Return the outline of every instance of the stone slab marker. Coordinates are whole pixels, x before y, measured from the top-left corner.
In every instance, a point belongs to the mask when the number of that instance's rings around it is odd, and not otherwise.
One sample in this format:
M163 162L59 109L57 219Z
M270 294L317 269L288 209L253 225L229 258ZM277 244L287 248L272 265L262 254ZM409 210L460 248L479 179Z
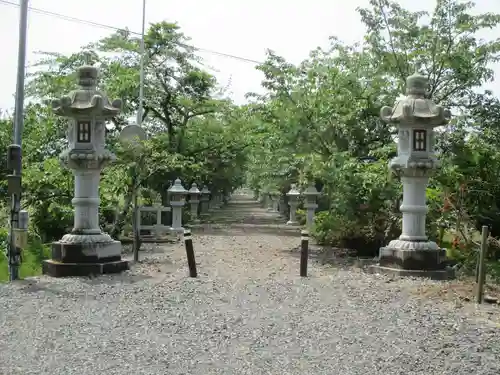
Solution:
M112 239L107 233L103 233L99 226L99 187L101 170L115 159L115 155L105 148L105 122L120 113L122 100L115 100L111 103L105 94L97 90L98 71L96 67L84 65L77 70L79 88L51 103L55 114L69 119L66 135L70 147L61 153L60 158L62 164L72 170L75 182L72 203L74 207L74 226L71 233L64 235L62 239L52 244L52 258L43 262L43 273L55 277L88 275L119 272L128 269L128 263L121 259L121 243Z
M428 88L428 78L416 73L407 78L406 85L406 96L396 102L393 108L385 107L381 109L381 117L385 122L393 124L399 128L398 139L398 155L390 161L389 166L401 179L403 187L403 201L400 207L402 214L402 233L399 238L391 241L387 246L380 249L379 258L379 265L371 266L371 271L388 273L406 276L420 276L441 279L446 279L454 277L453 270L446 266L446 251L428 239L425 230L427 208L426 203L426 189L429 177L440 164L434 152L434 128L449 123L450 112L426 97L426 92Z
M209 213L210 195L211 193L207 186L208 185L204 185L202 190L201 193L201 215L206 217Z

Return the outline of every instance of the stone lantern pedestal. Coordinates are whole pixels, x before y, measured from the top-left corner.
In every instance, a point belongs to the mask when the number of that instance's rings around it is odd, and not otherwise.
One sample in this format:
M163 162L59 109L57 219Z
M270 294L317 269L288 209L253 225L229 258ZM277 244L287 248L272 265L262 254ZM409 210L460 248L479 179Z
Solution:
M290 191L286 194L289 200L290 213L288 222L285 224L290 225L298 225L298 223L296 217L296 212L299 202L300 193L297 189L295 184L292 184Z
M105 122L118 114L121 109L121 100L116 100L111 103L105 94L97 90L98 70L92 66L81 66L77 72L79 88L58 100L51 102L55 114L69 119L69 125L66 134L69 146L60 156L61 163L73 172L75 182L73 203L74 209L74 226L71 233L64 235L62 239L53 243L51 259L43 262L43 273L53 277L80 276L119 272L128 269L128 262L121 259L121 242L112 239L107 233L102 232L99 226L99 187L101 170L116 158L105 146Z
M387 246L380 249L379 258L379 264L370 268L371 272L380 272L404 276L419 276L440 279L448 279L454 277L453 269L447 267L445 249L441 249L435 242L429 240L425 232L425 225L427 209L426 202L426 190L429 177L435 169L439 167L439 163L434 153L434 133L433 128L447 123L450 115L448 111L437 105L425 96L428 88L428 78L416 73L407 78L407 88L406 97L396 102L394 108L384 107L381 111L381 116L384 121L395 125L399 128L398 141L398 156L390 161L389 167L401 178L403 189L403 201L400 207L402 214L402 233L399 238L391 241Z
M180 179L176 179L173 184L168 190L170 197L170 204L172 208L172 231L178 234L183 233L184 229L182 225L182 209L185 203L185 198L188 191L183 187Z
M191 209L191 217L194 223L199 223L198 214L199 198L201 194L200 190L198 188L196 183L193 183L189 191L188 190L189 197L189 201Z
M317 198L321 193L317 191L314 185L310 185L302 194L305 198L304 206L306 209L306 227L310 230L314 223L314 219L315 211L318 206L317 202Z

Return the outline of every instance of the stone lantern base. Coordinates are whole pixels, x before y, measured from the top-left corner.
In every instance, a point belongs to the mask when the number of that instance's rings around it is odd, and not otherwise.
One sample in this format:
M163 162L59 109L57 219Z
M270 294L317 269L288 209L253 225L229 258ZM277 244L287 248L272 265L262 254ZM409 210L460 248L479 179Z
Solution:
M379 257L379 263L368 268L369 273L380 273L398 276L421 277L429 278L437 280L447 280L455 278L455 270L447 265L446 250L439 247L435 242L429 241L407 241L398 239L390 242L388 246L380 248Z
M128 261L122 259L121 256L122 247L121 242L113 240L108 234L102 233L94 235L85 235L67 234L59 241L52 243L52 252L51 259L43 261L42 268L43 274L54 277L85 276L118 273L129 269Z

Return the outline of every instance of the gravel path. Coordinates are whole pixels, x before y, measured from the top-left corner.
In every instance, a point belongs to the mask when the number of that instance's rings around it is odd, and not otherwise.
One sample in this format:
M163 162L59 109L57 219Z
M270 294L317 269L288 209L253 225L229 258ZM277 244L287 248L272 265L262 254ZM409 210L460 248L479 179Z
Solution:
M500 374L500 329L495 321L500 312L489 306L478 308L471 304L460 308L450 303L439 303L413 295L415 288L434 282L408 279L395 281L382 276L364 274L356 270L310 263L310 278L298 278L297 237L259 231L259 218L269 224L280 220L263 210L236 197L234 202L215 216L234 226L193 235L200 276L197 280L188 278L183 247L179 244L151 248L140 255L146 260L125 274L93 279L51 279L43 277L0 287L0 374L61 374L183 374L187 375L238 374L299 374L303 375L406 374L444 375L449 374ZM252 224L242 225L243 218Z

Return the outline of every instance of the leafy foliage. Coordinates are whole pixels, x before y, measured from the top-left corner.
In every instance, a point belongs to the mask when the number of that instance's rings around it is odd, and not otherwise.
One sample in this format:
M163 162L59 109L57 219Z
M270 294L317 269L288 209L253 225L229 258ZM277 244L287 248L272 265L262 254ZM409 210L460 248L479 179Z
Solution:
M46 241L59 238L71 224L72 175L58 164L57 156L66 146L64 121L54 116L46 104L48 99L61 96L73 88L75 68L86 62L98 65L101 73L101 88L111 97L119 97L125 100L124 112L108 124L107 145L118 157L118 161L104 170L101 185L101 223L113 222L110 234L118 236L129 221L133 195L140 192L145 202L158 193L166 203L167 189L175 178L181 177L186 187L192 183L207 184L212 191L227 192L244 184L261 193L277 190L284 194L294 182L302 188L313 182L322 191L314 234L323 243L352 248L364 255L375 254L379 246L396 237L400 229L400 182L387 171L387 163L396 153L395 128L380 121L381 106L390 105L404 92L406 77L417 69L430 78L430 95L435 102L453 109L454 120L437 133L437 148L443 166L431 180L427 192L429 210L427 228L430 237L439 241L439 228L445 225L463 262L474 245L474 235L481 224L491 225L493 236L500 236L500 192L497 181L500 173L500 101L490 92L481 90L481 85L494 79L491 64L499 61L500 41L479 39L478 33L498 27L500 15L474 13L474 3L455 0L437 0L433 13L408 11L392 0L370 0L368 7L357 9L367 33L363 43L348 45L332 36L328 47L315 49L301 64L292 64L272 51L268 51L266 61L256 68L263 74L264 95L248 94L249 104L234 106L204 66L178 25L164 22L151 25L145 36L145 77L143 125L150 138L139 147L131 148L118 142L118 133L139 108L139 38L127 31L117 32L68 56L43 52L36 72L29 78L28 93L35 102L26 108L23 185L26 193L24 202L31 212L33 229ZM10 142L11 120L3 120L0 129L0 146L5 148ZM6 199L6 184L2 181L0 193ZM8 172L2 163L0 167L4 177ZM490 257L498 259L500 253L493 251Z

